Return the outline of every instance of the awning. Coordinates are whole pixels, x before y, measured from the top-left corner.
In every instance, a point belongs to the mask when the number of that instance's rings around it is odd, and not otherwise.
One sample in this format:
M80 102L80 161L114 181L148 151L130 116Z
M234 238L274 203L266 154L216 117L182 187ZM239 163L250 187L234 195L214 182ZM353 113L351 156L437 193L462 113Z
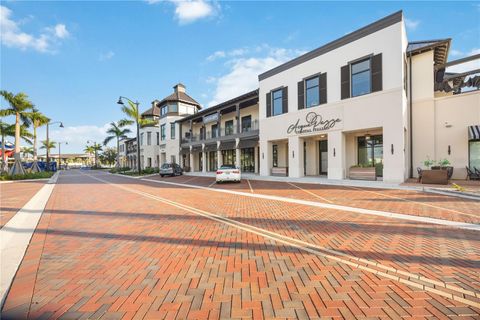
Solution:
M222 141L220 145L219 150L223 151L224 150L228 150L235 149L236 141L234 140L230 140L232 141Z
M202 145L194 145L196 146L192 146L192 153L195 152L201 152L202 150Z
M217 144L216 142L213 144L206 144L204 150L204 151L208 152L213 151L217 151Z
M238 148L253 148L257 146L258 142L258 138L253 138L255 139L248 139L240 140L238 146Z
M190 152L190 148L188 147L184 147L186 148L181 148L180 153L180 154L184 155L182 154L189 154Z
M469 140L480 140L480 125L475 125L473 126L469 126L468 130L469 134Z

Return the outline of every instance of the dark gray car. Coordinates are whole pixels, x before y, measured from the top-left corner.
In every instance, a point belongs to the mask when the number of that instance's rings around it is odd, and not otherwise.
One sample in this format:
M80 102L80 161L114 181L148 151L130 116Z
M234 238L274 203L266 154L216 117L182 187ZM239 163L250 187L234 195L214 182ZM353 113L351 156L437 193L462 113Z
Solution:
M178 164L174 163L165 163L160 167L160 171L159 172L161 177L163 177L166 175L173 176L177 175L181 175L183 174L183 170Z

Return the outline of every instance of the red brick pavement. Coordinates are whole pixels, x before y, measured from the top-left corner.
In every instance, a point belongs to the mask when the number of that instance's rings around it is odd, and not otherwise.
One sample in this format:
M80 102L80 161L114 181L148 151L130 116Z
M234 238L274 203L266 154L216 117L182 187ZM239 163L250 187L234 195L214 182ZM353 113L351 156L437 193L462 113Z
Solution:
M384 265L395 266L404 271L419 273L429 278L447 282L479 293L480 238L476 233L390 219L298 206L283 203L150 183L95 172L91 174L131 190L123 190L82 175L76 175L73 171L60 177L12 287L3 310L4 318L63 318L142 319L297 318L334 317L339 318L382 318L421 317L440 318L460 316L476 319L480 310L434 293L306 251L224 223L205 218L187 209L166 204L133 192L144 192L253 225L317 245L327 246L337 251L376 260Z
M17 212L19 210L36 194L45 183L47 181L30 181L26 182L18 181L19 182L5 183L0 183L0 227L3 227Z

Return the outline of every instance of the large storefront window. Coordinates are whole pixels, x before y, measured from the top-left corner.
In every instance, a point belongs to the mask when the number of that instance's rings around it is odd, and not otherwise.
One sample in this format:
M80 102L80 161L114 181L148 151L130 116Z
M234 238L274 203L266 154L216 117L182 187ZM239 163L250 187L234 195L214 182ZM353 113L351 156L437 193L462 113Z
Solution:
M470 169L474 167L480 170L480 140L471 140L473 141L469 141L469 163Z
M358 165L376 167L376 172L379 177L383 176L383 135L375 135L377 136L372 136L358 137Z
M241 171L244 172L253 172L255 171L254 152L254 148L245 148L241 149Z
M209 170L212 171L216 171L217 169L217 151L210 151L208 155L209 163Z
M223 165L230 165L234 166L236 161L236 151L233 149L229 150L223 150L222 153L222 161Z

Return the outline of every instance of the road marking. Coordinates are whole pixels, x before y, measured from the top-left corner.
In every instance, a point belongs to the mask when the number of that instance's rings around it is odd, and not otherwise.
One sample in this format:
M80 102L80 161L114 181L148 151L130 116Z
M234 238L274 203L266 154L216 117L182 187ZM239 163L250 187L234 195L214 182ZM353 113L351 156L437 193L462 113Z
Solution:
M143 179L141 180L155 183L207 190L251 197L269 200L279 201L327 209L338 210L356 213L359 214L364 214L411 221L433 224L468 230L480 231L480 224L475 224L434 218L397 213L390 212L345 206L341 205L331 204L314 201L303 200L263 194L242 192L238 191L216 188L211 188L195 185L157 180L147 179ZM131 178L126 176L123 178Z
M193 177L182 182L184 183L192 181L198 178L198 176L194 176L196 177ZM142 179L145 180L149 181L151 179Z
M329 203L333 203L333 202L312 192L308 190L302 188L292 183L288 182L287 182L288 184L305 192L315 197L323 200Z
M430 207L443 210L448 211L459 214L469 216L476 218L480 218L478 217L480 216L462 212L457 210L447 208L434 205L417 201L415 200L411 200L404 198L396 196L386 194L379 192L373 191L351 186L346 186L346 187L375 194L386 197L396 199L402 200L407 202L411 202L421 204L421 205Z
M249 179L247 179L248 187L249 185L250 191L251 193L255 193L254 192Z
M214 185L216 184L216 180L212 182L208 187L209 188L210 188Z
M437 280L433 280L420 275L401 270L373 261L363 258L357 257L313 244L294 238L286 236L261 228L234 220L227 217L199 209L155 195L111 182L91 175L85 174L91 178L128 192L134 193L175 207L230 226L289 246L341 263L348 265L353 268L357 268L361 270L415 287L477 308L480 308L480 303L466 298L465 295L475 298L480 298L480 293L467 290ZM456 294L451 293L453 290Z

